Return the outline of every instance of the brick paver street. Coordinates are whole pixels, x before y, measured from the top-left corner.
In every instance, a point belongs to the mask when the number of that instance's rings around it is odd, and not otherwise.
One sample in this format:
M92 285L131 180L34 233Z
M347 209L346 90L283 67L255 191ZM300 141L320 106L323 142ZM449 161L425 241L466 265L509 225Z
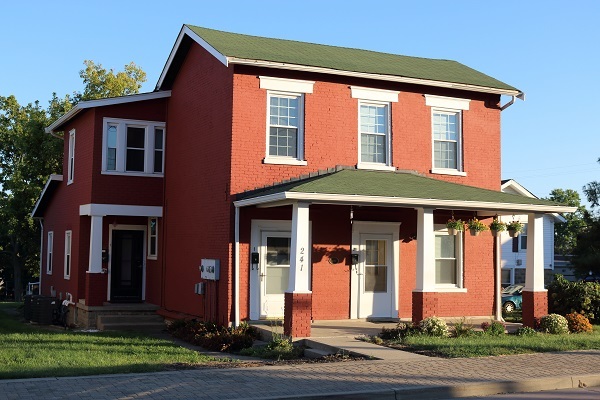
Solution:
M331 395L355 392L364 392L358 398L394 399L394 389L410 396L404 398L447 398L465 396L464 390L471 388L484 394L490 394L484 390L535 390L536 385L546 389L575 387L579 385L600 386L600 351L583 351L462 359L443 359L433 358L403 362L393 361L365 361L223 369L205 369L139 374L108 375L87 377L53 378L0 381L0 400L13 399L159 399L257 399Z

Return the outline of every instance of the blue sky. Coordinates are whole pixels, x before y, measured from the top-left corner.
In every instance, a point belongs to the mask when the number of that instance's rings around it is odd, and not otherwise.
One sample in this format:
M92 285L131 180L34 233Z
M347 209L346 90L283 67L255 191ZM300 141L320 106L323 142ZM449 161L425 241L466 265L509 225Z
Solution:
M600 180L600 125L594 117L600 110L600 2L594 1L432 1L355 1L351 0L255 1L140 1L108 0L100 2L66 1L6 2L0 6L0 49L3 56L0 65L0 96L15 95L22 104L39 99L44 107L54 91L60 96L83 88L78 74L87 58L117 71L132 60L147 72L148 80L142 90L152 92L180 28L184 23L240 33L367 49L384 52L431 58L453 59L519 88L526 93L526 102L518 101L502 113L502 177L515 179L539 197L547 196L553 188L570 188L581 192L582 186L593 180Z

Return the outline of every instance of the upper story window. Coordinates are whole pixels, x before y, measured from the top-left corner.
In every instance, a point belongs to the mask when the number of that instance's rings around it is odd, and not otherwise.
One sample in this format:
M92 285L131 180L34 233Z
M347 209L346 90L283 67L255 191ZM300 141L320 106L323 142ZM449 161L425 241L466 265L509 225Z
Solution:
M67 181L67 186L73 182L74 170L74 163L75 141L75 131L74 129L69 132L68 152Z
M451 289L463 287L462 276L463 265L462 254L462 249L463 235L460 231L457 235L449 235L446 228L442 226L436 226L435 235L435 283L437 287Z
M71 264L72 262L71 257L72 235L72 231L68 230L69 231L65 231L65 242L64 265L64 278L66 279L70 279L71 269Z
M304 155L304 108L305 94L313 92L314 81L307 81L286 79L260 76L260 88L267 90L266 154L263 162L267 164L307 165Z
M431 172L435 173L464 176L463 156L462 112L469 109L470 100L429 95L425 95L426 101L426 105L431 107L432 131L432 167Z
M148 220L148 251L147 258L155 260L157 259L158 235L158 218L154 217L150 217Z
M398 98L399 92L386 90L358 87L351 86L351 92L352 98L358 99L358 111L359 150L357 168L374 169L393 170L391 146L392 141L391 126L391 102L398 102Z
M102 172L107 173L146 176L162 176L164 168L164 154L165 126L164 122L140 121L105 118L103 132L103 153Z

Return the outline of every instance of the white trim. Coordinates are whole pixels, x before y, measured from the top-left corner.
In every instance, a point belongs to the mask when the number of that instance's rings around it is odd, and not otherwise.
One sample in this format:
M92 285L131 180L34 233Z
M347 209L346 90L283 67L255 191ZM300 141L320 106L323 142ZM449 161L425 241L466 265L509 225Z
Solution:
M69 132L68 150L67 169L67 185L73 184L74 174L74 169L75 147L75 136L76 132L75 129L71 129Z
M392 254L391 289L392 290L391 297L392 304L390 317L397 318L399 311L399 282L400 260L399 232L401 223L399 222L354 221L352 225L352 234L351 253L358 252L360 245L360 234L385 234L392 235ZM359 296L359 279L355 270L358 266L351 265L350 312L350 318L354 319L358 318L360 301Z
M31 213L32 218L34 217L41 201L45 195L47 190L51 183L51 182L55 181L62 182L63 180L63 176L61 175L54 174L50 175L39 197L36 202L32 212Z
M509 193L506 189L510 188L516 192L524 196L534 198L539 198L536 196L516 181L513 179L508 179L505 183L501 185L501 191ZM557 213L551 213L557 223L565 223L567 220L561 215Z
M131 172L109 171L101 171L101 175L116 176L140 177L151 178L163 178L165 174L153 173Z
M157 260L158 252L158 217L148 217L147 240L147 259L153 260ZM156 229L155 227L156 234L152 236L151 221L156 219ZM151 247L152 249L151 242L154 236L155 242L155 253L151 255Z
M240 267L240 211L239 207L235 207L234 228L234 240L235 244L234 249L234 314L234 327L238 327L240 323L240 301L239 297L240 293L240 278L239 280Z
M64 279L69 280L71 273L73 264L72 255L72 230L65 230L64 251Z
M286 157L268 156L263 159L264 164L287 165L307 166L307 161L305 160L299 160L294 158Z
M429 173L436 174L448 175L459 176L467 176L467 173L463 171L459 171L454 169L438 168L432 168Z
M311 81L291 79L279 78L264 76L259 76L260 84L260 88L263 89L279 91L301 93L313 93L313 88L315 81Z
M303 93L293 92L283 92L267 90L266 113L265 148L265 157L262 161L266 164L308 165L304 158L304 121L305 117L304 110L304 105L305 99ZM270 99L273 97L284 97L297 99L298 105L297 111L296 144L296 156L274 156L269 154L270 148L270 130L271 126L270 119L271 115L270 110Z
M123 96L103 99L84 101L80 102L68 112L64 114L57 120L49 126L45 128L45 133L51 133L55 132L55 129L67 122L82 110L95 107L123 104L127 103L150 100L171 97L171 90L159 91Z
M514 211L527 212L555 212L559 213L576 211L577 207L561 206L554 206L492 202L413 198L378 196L329 194L317 193L289 192L282 192L243 200L234 201L234 205L240 207L272 203L280 201L299 200L310 201L314 203L327 204L367 204L406 207L429 207L447 209L482 210L491 210L510 213L514 213Z
M391 110L391 104L388 102L384 102L371 100L359 99L357 105L358 113L357 117L358 145L357 168L362 169L393 171L396 169L392 165L392 153ZM363 133L361 129L361 105L380 107L385 107L386 116L385 151L385 156L386 160L384 163L364 162L361 160L362 154L362 135ZM365 132L366 135L371 133Z
M352 99L353 98L373 101L390 102L398 102L399 91L394 91L381 89L377 89L364 87L350 86Z
M53 250L54 236L54 232L52 231L48 231L47 234L47 242L46 263L46 274L48 275L52 275L53 271L53 256L54 252Z
M523 92L516 90L494 88L468 84L441 81L380 74L338 70L329 68L309 66L251 59L247 59L234 57L227 57L228 64L251 65L261 67L288 70L311 72L335 75L356 77L379 80L406 83L463 90L487 93L499 94L512 96L523 97Z
M432 107L430 112L431 124L431 163L432 167L431 171L445 171L444 174L451 175L450 171L454 171L456 176L461 174L459 173L464 173L463 146L463 117L461 109L449 109ZM434 136L434 114L444 114L448 115L452 114L456 115L457 135L458 139L456 141L456 161L457 167L456 169L450 168L443 168L435 167L435 144L436 140ZM443 140L439 139L440 142L449 142L449 140Z
M121 216L130 216L153 217L162 217L163 211L163 207L159 206L139 206L131 205L109 204L102 204L93 203L89 204L80 205L79 211L79 215L96 216L104 216L108 215Z
M371 170L390 171L395 171L396 167L390 165L386 165L382 163L380 163L358 162L355 166L359 169Z
M432 95L425 94L426 106L442 108L456 110L469 110L470 99L457 98L440 96Z
M466 292L467 290L464 284L464 232L459 232L454 236L455 240L454 250L455 252L455 260L457 269L455 278L457 282L456 284L441 284L434 282L435 292ZM434 237L440 236L449 237L448 230L446 226L442 224L435 224L433 233ZM434 263L437 258L435 252L435 242L434 245L434 255L433 253Z
M142 241L143 246L142 253L144 256L146 253L146 245L147 225L117 225L109 224L109 254L108 271L107 294L107 301L111 301L111 289L112 259L113 230L125 230L144 231L144 237ZM146 286L146 269L147 265L145 257L142 257L142 289L141 300L145 302Z

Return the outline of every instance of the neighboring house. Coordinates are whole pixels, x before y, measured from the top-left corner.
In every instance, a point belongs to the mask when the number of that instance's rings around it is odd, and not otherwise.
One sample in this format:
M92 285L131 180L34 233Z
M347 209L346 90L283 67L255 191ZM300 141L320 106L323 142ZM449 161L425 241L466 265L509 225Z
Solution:
M501 239L502 245L501 251L502 255L502 285L507 286L513 284L525 284L525 272L527 248L528 226L528 215L519 214L511 216L505 215L500 217L500 220L506 223L515 220L523 223L524 227L523 231L518 237L512 238L506 233L503 234ZM544 248L543 259L545 282L546 285L552 281L555 271L554 234L554 223L566 222L565 218L558 213L544 214L543 223L543 236ZM513 179L502 180L501 190L505 193L508 193L535 198L538 198Z
M548 201L500 192L500 113L523 93L517 89L454 61L417 58L353 49L249 36L184 25L153 93L80 103L46 130L64 137L65 158L62 176L51 177L32 215L43 220L42 293L72 296L74 316L83 324L94 325L91 313L108 312L119 302L141 302L159 307L158 313L168 318L193 317L228 325L250 320L283 318L286 334L309 337L311 320L370 318L411 318L416 321L431 316L493 316L496 289L493 239L490 234L449 236L444 224L452 215L465 220L476 216L489 222L494 215L528 214L532 253L528 260L523 315L527 324L548 311L543 279L542 238L544 214L575 210ZM513 97L502 107L500 95Z

